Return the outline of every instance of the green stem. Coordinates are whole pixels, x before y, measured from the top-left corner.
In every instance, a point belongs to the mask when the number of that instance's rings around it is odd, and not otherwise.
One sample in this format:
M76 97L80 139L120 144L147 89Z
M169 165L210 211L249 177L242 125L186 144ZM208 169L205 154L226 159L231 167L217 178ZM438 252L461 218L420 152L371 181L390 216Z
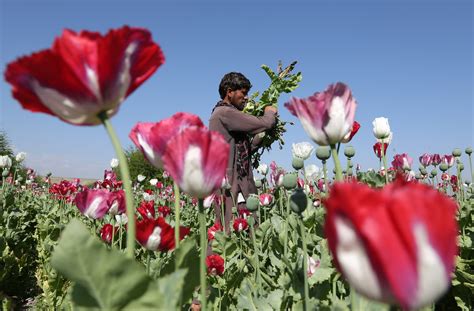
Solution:
M151 251L147 250L146 253L147 251L146 267L146 271L147 275L150 275L150 267L151 255Z
M131 182L129 170L128 163L120 143L117 135L112 125L104 111L98 115L106 129L111 141L114 148L119 161L119 167L121 178L123 182L123 186L125 191L126 206L128 221L127 232L127 249L126 253L129 258L133 258L135 249L135 237L136 235L134 207L133 199L133 195L131 186Z
M389 183L388 176L388 171L386 155L384 151L385 149L384 143L382 142L381 150L382 160L383 158L383 163L385 174L385 184L387 184Z
M327 167L326 160L324 160L322 161L323 165L323 171L325 187L325 194L327 194L329 190L329 185L327 173Z
M288 248L288 237L290 233L289 230L289 226L288 221L289 223L290 204L290 196L287 194L286 214L283 216L285 220L285 226L284 245L284 257L287 258Z
M471 154L468 155L469 159L469 162L471 174L471 182L474 183L474 173L472 165Z
M342 173L341 165L339 160L336 148L337 147L333 144L330 145L333 160L334 162L336 172L336 176L335 180L337 181L341 181L343 180Z
M255 260L255 264L257 288L260 290L261 288L261 282L260 273L259 260L258 255L259 253L256 241L255 232L253 225L254 225L254 221L252 217L250 217L249 220L250 233L252 237L252 241L254 250Z
M307 269L308 271L307 264L308 257L307 248L305 234L305 229L302 217L299 217L300 228L302 241L303 251L303 263L304 285L304 298L305 302L304 306L304 310L309 310L309 291L308 282Z
M175 181L174 183L175 209L175 248L179 248L180 238L180 192L178 184Z
M200 248L201 246L200 255L200 276L201 298L201 311L207 311L206 290L206 262L205 264L207 248L206 223L206 215L204 209L203 203L203 199L199 199L198 203L199 209L199 214L200 236Z

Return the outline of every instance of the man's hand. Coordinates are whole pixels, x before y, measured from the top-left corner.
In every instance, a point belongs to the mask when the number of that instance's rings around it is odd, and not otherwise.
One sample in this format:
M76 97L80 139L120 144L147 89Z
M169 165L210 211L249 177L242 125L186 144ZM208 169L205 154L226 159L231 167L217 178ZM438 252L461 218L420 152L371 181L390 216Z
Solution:
M269 111L276 113L277 113L277 108L273 106L266 106L264 111L266 112Z

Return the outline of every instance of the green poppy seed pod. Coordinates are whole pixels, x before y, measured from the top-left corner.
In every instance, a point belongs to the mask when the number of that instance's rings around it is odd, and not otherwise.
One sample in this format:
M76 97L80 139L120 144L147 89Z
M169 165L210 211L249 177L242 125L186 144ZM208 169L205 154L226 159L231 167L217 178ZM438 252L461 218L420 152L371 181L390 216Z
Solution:
M349 158L352 158L355 154L355 149L351 146L346 146L344 149L344 155Z
M295 170L298 170L304 167L304 160L302 158L295 156L294 156L292 160L292 165Z
M437 174L437 172L434 168L430 173L431 177L435 177Z
M461 162L458 166L460 171L463 171L464 170L464 166Z
M321 147L317 147L316 152L316 156L319 160L323 160L324 161L330 158L330 148L326 146L319 146Z
M255 179L255 185L257 188L261 188L262 187L262 183L261 179L257 179L256 181Z
M249 226L253 227L252 226L254 225L255 221L254 222L254 217L248 217L247 221Z
M439 166L440 170L443 172L447 171L449 168L449 167L447 163L441 163Z
M9 170L6 168L4 168L2 172L2 177L8 177L9 173Z
M301 188L297 188L292 194L290 197L290 207L292 211L298 214L300 214L306 209L308 202L308 200L307 196Z
M418 180L422 179L422 175L420 173L416 173L415 176L416 179Z
M354 166L352 162L349 162L348 166L350 167L348 168L353 168L353 166Z
M246 205L248 210L252 212L258 210L259 202L259 196L255 194L249 194L249 195L246 201Z
M427 175L427 171L425 167L420 167L419 170L422 175Z
M468 155L472 154L472 150L473 152L472 148L469 147L465 149L465 153Z
M291 172L286 174L285 173L283 180L283 186L288 190L296 188L297 184L297 175L295 172Z
M353 171L352 168L349 168L347 171L347 175L352 176L353 175Z
M462 153L461 149L457 148L456 148L452 151L452 155L456 157L460 157Z

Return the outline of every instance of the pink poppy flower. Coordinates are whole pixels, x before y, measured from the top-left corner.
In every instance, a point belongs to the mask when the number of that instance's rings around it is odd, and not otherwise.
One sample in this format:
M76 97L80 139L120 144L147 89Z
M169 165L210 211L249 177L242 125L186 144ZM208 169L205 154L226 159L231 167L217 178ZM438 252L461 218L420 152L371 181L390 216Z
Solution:
M28 56L20 58L8 65L5 74L5 78L12 86L13 97L18 100L25 109L35 112L41 112L56 116L66 122L76 125L97 125L102 123L98 115L103 112L110 117L116 114L121 103L139 86L151 76L164 61L164 57L159 46L153 42L149 30L125 26L118 29L112 29L105 35L96 32L84 31L77 33L71 30L64 30L63 34L57 38L50 49L40 51Z
M455 157L452 155L444 155L442 158L441 162L447 164L450 169L454 164L455 162Z
M436 166L440 164L442 160L440 155L438 154L433 154L431 157L432 161L432 165Z
M273 201L273 196L271 194L267 193L262 193L264 194L260 194L259 198L261 206L269 206Z
M405 153L402 154L399 154L395 155L393 160L392 163L393 168L397 169L398 170L407 170L411 169L411 166L414 160Z
M354 122L355 111L357 104L348 86L343 83L339 82L338 83L329 85L327 89L323 92L317 92L312 96L305 99L293 98L285 106L291 113L299 118L307 134L318 144L323 146L337 143L342 141L347 134L351 132Z
M203 127L204 125L198 116L183 112L179 112L168 118L156 123L147 122L141 123L137 123L132 129L129 135L130 138L151 164L158 168L163 168L162 158L170 139L180 133L186 128L192 126ZM164 172L162 178L166 178Z
M189 127L173 137L169 142L163 157L164 166L183 191L194 197L203 199L210 194L219 189L226 172L229 154L229 145L225 140L221 134L211 131L204 127Z
M110 209L112 204L111 199L115 199L115 196L109 191L105 189L98 189L90 190L86 187L85 190L77 194L74 201L81 213L87 217L95 219L101 219Z
M423 155L419 157L419 162L425 167L429 167L427 166L431 165L432 160L432 156L426 153L423 154Z
M124 190L120 190L111 193L111 198L109 199L111 203L111 206L109 212L113 215L121 214L126 212L126 209L125 194Z
M327 210L325 232L336 266L354 288L363 295L375 300L398 304L404 309L416 309L431 303L439 297L450 287L457 251L457 239L456 202L423 183L404 182L400 177L393 183L389 184L380 190L373 189L362 183L336 183L332 188L329 196L324 203Z

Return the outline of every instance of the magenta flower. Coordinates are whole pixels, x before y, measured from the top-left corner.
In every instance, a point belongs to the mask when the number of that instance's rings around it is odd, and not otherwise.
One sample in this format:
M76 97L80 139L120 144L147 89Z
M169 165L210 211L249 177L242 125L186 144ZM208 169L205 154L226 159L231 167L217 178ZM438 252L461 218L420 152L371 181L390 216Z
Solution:
M115 200L115 196L109 191L105 189L98 189L90 190L86 187L85 190L81 192L76 194L75 203L81 213L87 217L95 219L100 219L108 212L111 207L113 202L112 200Z
M327 89L323 92L318 92L306 99L292 98L285 106L291 113L299 118L307 134L319 145L326 145L335 144L342 141L347 134L350 133L354 123L355 111L357 104L348 86L343 83L339 82L338 83L329 85Z
M442 160L440 155L438 154L433 154L431 157L432 161L431 164L435 166L439 165L440 164Z
M182 112L178 112L169 118L156 123L147 122L141 123L137 123L130 132L129 136L134 143L142 152L148 161L157 168L163 168L162 157L166 149L167 144L170 140L173 137L188 127L191 126L203 127L204 125L198 116L191 114ZM163 178L166 178L165 173L163 173Z
M185 129L171 138L162 159L166 170L167 170L183 191L196 198L204 198L219 188L225 175L228 162L229 152L229 145L225 140L221 134L211 131L204 127L197 127L193 126Z
M260 204L263 206L269 206L273 201L273 196L271 194L267 193L262 193L264 194L260 194L259 198L260 200Z
M77 125L97 125L102 123L98 115L103 112L109 117L116 114L121 103L139 86L151 76L164 61L164 57L159 46L153 42L149 30L125 26L118 29L112 29L105 35L96 32L84 31L77 33L71 30L64 30L63 34L57 38L50 49L39 51L29 56L23 57L9 64L5 72L5 78L13 87L12 92L14 98L18 100L25 109L35 112L41 112L56 116L66 122Z
M395 155L393 160L392 163L393 168L397 169L398 170L407 170L411 169L411 166L414 160L405 153L402 154L399 154Z
M111 203L111 206L109 212L113 215L121 214L126 212L125 193L122 189L111 193L111 198L109 199Z
M432 156L426 153L423 154L423 155L419 157L420 164L424 166L425 167L429 167L427 166L431 165L432 160Z
M454 164L455 162L455 157L452 155L444 155L442 158L441 162L447 164L450 169Z
M248 223L246 219L244 218L236 218L233 223L233 227L234 231L239 232L241 232L248 229Z

